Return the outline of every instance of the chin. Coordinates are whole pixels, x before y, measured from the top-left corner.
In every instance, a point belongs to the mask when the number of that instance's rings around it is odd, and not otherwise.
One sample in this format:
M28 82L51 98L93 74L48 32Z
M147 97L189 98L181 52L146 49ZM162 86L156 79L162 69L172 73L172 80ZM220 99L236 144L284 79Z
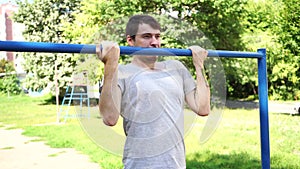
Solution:
M157 60L158 56L145 56L145 60L146 59L149 61L154 61L155 62Z

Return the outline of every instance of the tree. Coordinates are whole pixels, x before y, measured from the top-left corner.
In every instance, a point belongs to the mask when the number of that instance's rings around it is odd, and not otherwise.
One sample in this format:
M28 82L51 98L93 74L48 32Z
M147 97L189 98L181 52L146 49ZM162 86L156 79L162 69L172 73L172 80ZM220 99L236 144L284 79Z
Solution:
M12 63L7 61L8 60L2 59L0 61L0 73L6 73L13 72L14 71L14 67Z
M275 53L279 45L276 41L276 37L271 31L274 27L274 22L276 23L278 19L280 4L275 3L271 0L267 1L256 1L252 0L247 2L247 4L245 7L245 11L242 16L243 20L242 19L241 24L244 30L240 36L244 45L245 50L250 51L255 51L259 48L266 48L267 50L268 68L272 67L272 62L270 62L271 58L277 57ZM231 72L226 78L233 82L229 90L231 97L246 98L251 98L256 99L258 92L258 78L257 61L254 59L237 59L232 65L229 70L225 70ZM240 91L235 93L234 90Z
M13 19L17 22L25 24L25 30L23 34L26 40L38 42L46 42L67 43L71 41L63 37L62 21L72 22L74 18L73 19L72 13L78 9L80 0L36 0L30 4L28 1L17 1L19 8L18 12L14 14ZM58 66L58 77L60 86L63 86L71 80L71 75L77 58L70 54L54 54L32 53L25 53L23 56L25 60L24 68L28 75L25 81L26 86L34 90L42 89L48 86L49 87L53 86L55 70L55 61Z
M299 19L300 15L298 10L300 6L296 1L288 0L289 1L271 0L266 1L248 1L247 12L244 18L243 25L245 26L246 30L243 36L243 40L248 50L254 50L261 47L265 47L267 50L268 78L270 99L279 100L291 100L300 98L300 87L299 52L299 27L300 29Z
M163 0L146 1L142 0L117 0L113 1L95 0L83 0L81 3L81 12L74 13L75 20L74 24L66 23L64 32L65 36L77 43L100 43L101 40L111 40L116 41L121 45L126 45L124 28L128 18L134 14L143 13L148 13L155 16L163 26L163 39L162 46L174 48L186 48L190 45L200 45L208 49L221 49L232 50L243 49L243 45L240 36L243 30L239 22L241 18L246 1L236 0L229 1L219 0L214 1L208 0L199 1L195 0L184 0L186 1L173 0L169 1ZM194 68L190 57L181 57L175 59L179 59L194 73ZM120 62L127 62L130 58L122 56ZM226 66L231 67L231 61L225 60ZM167 15L171 15L176 19L166 18ZM229 82L230 86L235 79Z
M269 92L271 99L299 99L300 95L299 46L299 3L295 0L275 0L259 1L233 0L229 1L221 0L182 0L155 0L151 1L133 0L70 0L66 1L58 0L37 0L31 4L27 2L18 2L20 10L14 17L16 21L24 23L26 27L24 34L27 40L34 41L86 43L96 44L105 39L117 41L121 45L125 45L124 25L130 15L141 13L155 14L167 32L163 40L163 47L185 48L189 45L195 44L203 46L208 49L241 50L253 51L261 47L266 47L268 56ZM30 87L36 89L45 87L49 82L53 81L54 67L54 61L58 61L60 86L64 85L69 80L77 61L87 61L86 65L90 65L89 57L79 55L25 54L26 63L25 67L30 76L27 80ZM228 97L245 98L257 94L257 72L252 69L256 64L255 60L222 59L227 78ZM191 58L183 57L178 58L193 71ZM81 70L85 67L92 69L103 67L99 61L95 67L88 66L79 66L75 69ZM122 56L120 62L127 62L130 58ZM98 74L90 74L96 80L102 77ZM178 20L162 17L170 14ZM199 30L201 32L195 36L189 36ZM191 25L185 24L181 21L187 22ZM102 74L101 70L97 72Z
M112 23L125 17L126 18L134 14L141 13L147 13L167 16L168 14L177 15L174 17L188 22L195 26L205 34L214 44L215 48L220 49L234 50L239 49L243 46L240 40L241 25L239 23L240 18L244 8L246 1L234 0L229 2L222 0L213 1L207 0L200 1L193 0L185 1L171 0L173 1L159 0L150 1L134 0L118 0L114 1L94 0L82 0L81 11L74 14L75 20L74 24L70 24L66 23L66 28L64 32L66 37L75 41L83 43L90 42L90 36L100 32L102 27L104 27L108 24ZM166 25L170 27L175 25ZM184 30L188 28L180 28ZM114 26L119 27L116 24Z
M19 81L15 73L15 70L13 64L4 59L1 59L0 62L0 74L1 72L0 81L0 93L4 93L9 95L12 94L20 94L22 90L19 84Z
M276 61L277 63L273 68L271 74L274 75L278 75L272 77L271 81L273 84L273 88L275 93L281 94L277 97L281 99L298 100L300 99L300 37L300 5L297 0L282 0L283 7L280 11L280 18L279 23L277 29L273 32L278 35L278 41L282 47Z

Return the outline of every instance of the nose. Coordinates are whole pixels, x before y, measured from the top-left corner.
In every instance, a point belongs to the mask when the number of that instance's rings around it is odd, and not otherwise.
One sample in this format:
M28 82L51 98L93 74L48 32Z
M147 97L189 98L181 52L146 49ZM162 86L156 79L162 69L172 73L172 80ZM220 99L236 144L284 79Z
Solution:
M157 47L156 48L160 47L160 38L155 35L152 35L151 42L151 44L149 44L153 47Z

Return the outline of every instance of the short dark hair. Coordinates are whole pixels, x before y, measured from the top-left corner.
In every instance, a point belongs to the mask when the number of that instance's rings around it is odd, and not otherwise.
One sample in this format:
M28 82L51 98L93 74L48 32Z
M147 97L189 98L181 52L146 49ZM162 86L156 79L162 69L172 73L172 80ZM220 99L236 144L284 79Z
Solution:
M149 24L152 28L156 29L161 30L161 27L157 20L153 17L148 15L144 15L140 14L141 15L135 15L130 18L126 26L126 36L128 35L132 37L134 37L136 34L138 30L140 24Z

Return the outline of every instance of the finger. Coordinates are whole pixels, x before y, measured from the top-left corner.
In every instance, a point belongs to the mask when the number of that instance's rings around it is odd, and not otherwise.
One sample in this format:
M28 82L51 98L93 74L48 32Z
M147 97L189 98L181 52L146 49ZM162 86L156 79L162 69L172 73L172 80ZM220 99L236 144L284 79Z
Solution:
M96 54L101 61L103 60L102 49L102 45L101 44L97 44L96 47Z
M96 46L96 52L98 56L98 58L105 64L108 59L108 57L111 57L113 55L118 55L120 53L120 49L117 43L115 42L108 41L105 41L101 42L101 44Z
M209 52L205 49L199 46L191 46L188 48L192 51L193 55L198 55L201 54L199 55L203 56L207 57L208 53Z
M105 56L113 49L116 49L114 50L118 49L118 44L114 42L106 41L105 41L101 43L102 47L102 55Z

